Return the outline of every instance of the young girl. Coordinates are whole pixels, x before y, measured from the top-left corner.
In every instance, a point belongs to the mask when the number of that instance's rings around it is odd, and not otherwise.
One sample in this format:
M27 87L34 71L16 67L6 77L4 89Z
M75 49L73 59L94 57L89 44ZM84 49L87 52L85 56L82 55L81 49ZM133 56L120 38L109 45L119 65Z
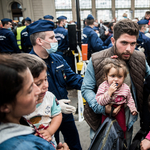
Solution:
M101 84L100 84L96 95L96 99L99 104L103 106L104 106L111 103L114 107L118 107L116 106L121 105L121 109L117 115L115 117L123 131L125 136L126 128L125 117L124 104L127 104L133 116L137 114L137 109L136 109L134 101L130 92L130 90L129 86L124 83L123 83L125 78L127 75L127 70L125 62L121 60L117 59L106 58L104 61L104 79L105 81ZM103 115L102 115L102 123L108 117Z

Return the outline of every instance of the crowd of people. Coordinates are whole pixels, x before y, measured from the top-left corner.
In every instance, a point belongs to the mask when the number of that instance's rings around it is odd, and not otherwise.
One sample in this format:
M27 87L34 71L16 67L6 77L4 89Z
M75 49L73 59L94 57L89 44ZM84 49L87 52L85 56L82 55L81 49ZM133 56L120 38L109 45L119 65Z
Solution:
M67 150L81 150L80 138L74 120L73 113L77 110L69 104L67 88L69 87L80 90L86 102L84 113L84 117L90 128L90 138L92 140L97 130L111 111L112 106L115 107L113 113L124 133L128 148L130 147L132 140L133 125L140 114L140 123L142 130L146 131L148 134L141 143L141 149L145 150L150 148L150 135L149 131L150 121L149 103L148 100L149 92L145 95L145 83L150 83L150 50L149 46L150 40L149 26L150 14L148 10L142 20L131 20L127 18L127 14L123 14L123 19L119 21L106 21L98 23L90 13L84 21L84 26L82 36L82 44L88 44L88 57L89 61L86 70L84 78L77 74L72 69L73 55L68 55L70 50L67 26L67 17L63 16L58 17L57 27L53 21L54 17L46 14L43 18L33 22L29 17L23 19L16 27L11 19L5 18L1 20L2 25L0 29L0 92L1 96L0 105L0 131L1 135L0 144L0 149L8 150L17 149L15 150L26 149L41 149L46 150L50 149ZM59 140L59 132L62 132L65 143L62 144ZM150 91L150 84L146 91Z

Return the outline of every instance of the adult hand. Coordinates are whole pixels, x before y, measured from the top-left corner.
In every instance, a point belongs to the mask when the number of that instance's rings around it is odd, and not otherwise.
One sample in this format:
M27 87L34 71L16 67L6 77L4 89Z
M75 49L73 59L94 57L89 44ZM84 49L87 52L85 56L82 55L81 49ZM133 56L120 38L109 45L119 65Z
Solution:
M147 139L143 139L145 140L142 140L140 144L141 148L141 150L146 150L150 149L150 141Z
M56 150L70 150L67 144L65 143L62 144L61 141L57 146Z
M67 99L63 99L58 101L60 105L62 113L67 114L75 113L76 109L75 107L67 104L65 104L70 102L71 101Z
M110 114L111 113L112 105L113 104L109 104L105 106L105 112L106 114ZM121 109L121 105L120 105L114 109L112 115L112 116L116 116Z

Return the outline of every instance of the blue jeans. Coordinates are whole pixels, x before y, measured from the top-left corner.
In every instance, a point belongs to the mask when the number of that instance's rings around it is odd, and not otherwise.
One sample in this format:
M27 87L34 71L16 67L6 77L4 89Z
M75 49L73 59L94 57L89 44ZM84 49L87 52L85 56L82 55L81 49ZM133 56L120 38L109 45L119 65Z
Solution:
M79 135L76 127L74 119L72 114L63 114L63 119L61 124L58 130L56 131L55 136L55 138L58 145L59 141L59 131L61 131L63 135L64 139L64 140L68 145L71 150L82 150L80 143Z

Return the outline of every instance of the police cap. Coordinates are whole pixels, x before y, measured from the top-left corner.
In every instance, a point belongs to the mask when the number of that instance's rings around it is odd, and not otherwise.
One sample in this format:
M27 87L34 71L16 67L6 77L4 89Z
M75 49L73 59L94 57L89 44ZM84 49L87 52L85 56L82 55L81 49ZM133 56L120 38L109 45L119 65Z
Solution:
M90 13L87 17L88 20L94 20L94 18Z
M34 33L48 31L53 31L54 29L54 23L52 21L44 20L40 20L36 21L28 26L26 27L29 29L27 29L30 35Z
M63 19L67 20L67 17L65 16L61 16L56 19L58 20L63 20Z
M141 20L137 22L139 24L137 25L148 24L149 20L144 19L146 20Z
M24 21L30 21L32 20L28 17L24 19L26 20Z
M42 18L47 19L52 19L53 21L54 17L50 15L46 15Z
M8 18L5 18L0 21L2 22L12 22L12 20Z

